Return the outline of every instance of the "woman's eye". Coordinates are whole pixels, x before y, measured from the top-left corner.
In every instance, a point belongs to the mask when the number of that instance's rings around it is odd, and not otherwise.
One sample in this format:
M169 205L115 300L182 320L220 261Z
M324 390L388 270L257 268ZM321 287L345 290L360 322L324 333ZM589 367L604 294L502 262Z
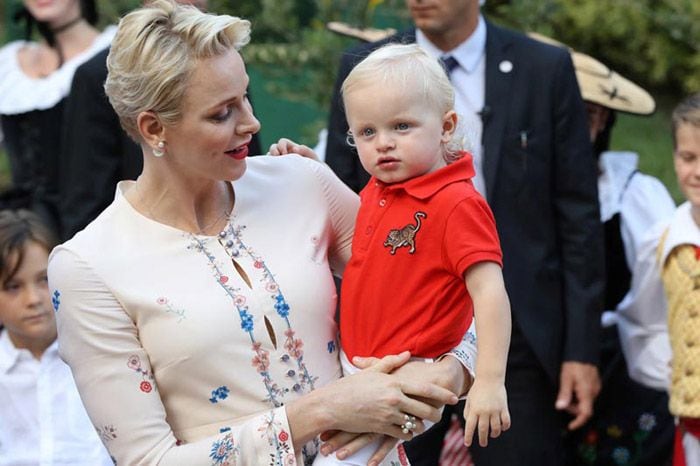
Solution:
M233 111L232 111L231 107L227 107L225 111L221 113L217 114L213 117L214 120L220 122L227 120L231 115Z

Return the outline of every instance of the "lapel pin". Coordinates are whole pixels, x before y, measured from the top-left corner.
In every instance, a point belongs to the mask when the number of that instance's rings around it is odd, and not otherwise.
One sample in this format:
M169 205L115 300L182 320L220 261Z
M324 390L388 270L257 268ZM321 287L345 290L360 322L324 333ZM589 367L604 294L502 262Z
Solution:
M511 61L507 60L504 60L499 63L499 70L503 73L509 73L513 70L513 65Z

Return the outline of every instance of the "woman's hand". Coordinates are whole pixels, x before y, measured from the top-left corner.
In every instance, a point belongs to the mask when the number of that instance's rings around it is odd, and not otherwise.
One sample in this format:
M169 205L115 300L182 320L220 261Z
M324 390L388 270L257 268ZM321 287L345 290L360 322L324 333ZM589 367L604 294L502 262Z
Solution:
M296 143L289 139L281 138L278 142L271 145L268 151L269 155L277 156L291 154L297 154L317 161L321 161L313 150L307 146Z
M373 433L366 433L360 434L344 432L331 431L322 433L321 439L324 443L321 448L320 453L325 456L329 455L335 452L337 458L343 460L355 453L376 440L381 438L381 442L368 462L368 466L379 465L399 442L399 440L389 436Z
M477 378L467 397L464 410L465 426L465 446L471 446L474 433L478 431L479 446L486 447L488 443L489 431L492 438L498 438L503 431L510 429L511 421L507 401L505 386L499 381L484 381Z
M455 358L448 355L436 362L425 362L418 360L411 361L395 369L392 373L403 380L409 380L426 382L435 384L447 389L456 394L462 394L467 392L473 381L471 376L461 363ZM363 369L372 367L381 360L373 357L354 357L352 363L357 367Z
M295 447L299 447L321 432L333 430L359 433L366 432L380 433L404 440L410 440L414 432L422 432L424 428L420 419L427 419L436 422L440 419L440 410L432 405L456 404L458 398L450 391L432 383L411 380L403 381L388 373L407 362L410 357L408 351L404 353L383 358L371 368L350 376L344 377L317 389L305 396L288 404L286 408ZM401 425L405 423L405 415L416 417L416 428L404 433ZM431 404L418 400L420 399L431 400Z
M321 389L337 392L343 394L339 400L334 394L330 402L336 415L331 422L330 430L341 430L349 432L371 432L380 433L405 440L411 440L412 432L404 433L400 427L405 421L405 415L437 422L441 416L440 409L435 407L457 403L457 397L450 391L434 383L400 378L388 374L407 362L409 354L405 352L395 356L387 356L371 367L351 376L344 377ZM422 432L423 426L419 421L415 432Z

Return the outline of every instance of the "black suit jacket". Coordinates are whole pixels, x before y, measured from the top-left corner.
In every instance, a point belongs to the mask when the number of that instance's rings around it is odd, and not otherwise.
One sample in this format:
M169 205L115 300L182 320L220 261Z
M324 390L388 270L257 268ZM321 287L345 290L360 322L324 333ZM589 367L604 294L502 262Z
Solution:
M107 75L106 60L109 50L105 49L80 66L76 71L72 83L71 91L67 100L63 122L64 128L61 151L62 161L60 168L60 207L63 239L68 239L82 229L113 201L117 182L124 179L134 179L140 174L143 164L143 156L140 147L130 139L120 125L119 120L108 100L103 88ZM249 148L251 154L261 154L261 149L258 136L254 135Z
M511 303L513 317L544 368L556 384L562 361L597 362L599 327L604 278L602 228L600 223L595 161L589 144L586 116L569 53L565 50L535 41L521 34L495 26L487 22L485 106L483 114L483 168L487 191L487 199L495 217L504 255L504 279ZM359 191L370 177L363 169L354 150L345 143L347 125L339 92L340 86L352 67L375 48L388 42L415 42L415 31L408 31L376 43L364 44L348 51L342 57L330 115L326 161L352 189Z

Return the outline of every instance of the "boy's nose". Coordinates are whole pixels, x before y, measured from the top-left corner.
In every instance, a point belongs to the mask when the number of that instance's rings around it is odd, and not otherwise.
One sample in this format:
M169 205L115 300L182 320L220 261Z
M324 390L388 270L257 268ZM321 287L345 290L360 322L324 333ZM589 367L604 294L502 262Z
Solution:
M377 146L378 150L383 151L389 150L395 148L395 142L393 138L389 135L383 132L379 132L377 136Z

